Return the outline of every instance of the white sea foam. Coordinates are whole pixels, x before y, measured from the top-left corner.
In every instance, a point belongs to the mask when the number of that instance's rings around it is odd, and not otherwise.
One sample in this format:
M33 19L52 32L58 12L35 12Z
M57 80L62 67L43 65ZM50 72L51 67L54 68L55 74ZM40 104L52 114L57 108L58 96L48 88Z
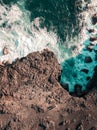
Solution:
M41 51L46 48L48 48L53 51L56 55L60 63L69 58L76 55L80 52L83 47L81 40L82 39L78 39L78 37L73 37L75 38L68 39L68 36L64 44L61 44L59 38L58 40L57 34L52 31L48 32L47 32L46 28L42 29L39 26L39 18L34 19L34 21L30 22L30 17L29 19L30 13L22 7L22 11L17 4L16 4L9 8L5 6L0 5L0 15L2 19L1 21L0 19L0 27L1 25L0 32L0 61L6 60L13 61L17 58L23 57L30 53L31 52L37 51ZM9 50L9 54L7 55L3 55L2 51L5 46L7 46ZM71 47L76 46L76 48L72 51ZM2 27L2 24L6 24L6 27ZM23 2L22 5L24 4ZM34 27L36 26L37 28ZM37 29L38 27L38 31Z

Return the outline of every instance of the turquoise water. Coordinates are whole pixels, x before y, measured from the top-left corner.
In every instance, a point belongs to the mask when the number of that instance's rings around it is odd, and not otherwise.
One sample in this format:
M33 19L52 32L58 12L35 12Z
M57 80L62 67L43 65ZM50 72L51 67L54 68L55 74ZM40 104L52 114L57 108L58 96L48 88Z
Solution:
M40 51L44 49L44 48L48 48L52 50L55 54L57 56L58 60L62 67L62 72L60 82L63 86L66 84L69 86L69 90L70 92L74 92L75 90L75 86L78 85L83 88L81 90L85 90L87 84L91 78L94 72L94 68L97 63L95 59L96 54L95 53L93 49L91 52L87 49L87 46L91 44L90 43L89 39L86 39L86 40L82 42L83 39L79 39L79 35L81 30L81 28L79 25L80 22L78 18L78 13L85 9L85 4L82 9L80 1L77 5L78 0L28 0L0 0L0 4L2 8L0 11L1 11L0 32L1 35L0 40L1 44L0 47L0 55L2 59L3 60L4 60L5 56L2 56L2 51L1 51L4 44L5 43L9 48L11 53L10 53L13 59L11 60L15 60L18 57L22 57L27 55L29 53L35 51ZM91 58L92 62L87 63L86 64L85 59L87 56ZM95 44L94 48L96 49L97 46ZM86 31L85 35L89 35ZM84 47L81 48L82 43Z
M95 60L96 54L95 56L95 52L91 52L91 53L86 50L82 50L82 53L65 61L61 64L62 66L62 71L60 83L65 87L63 88L67 87L63 85L68 84L69 90L70 92L74 92L75 90L75 86L77 85L82 87L82 91L84 91L86 88L87 84L92 77L94 72L94 68L97 64L97 60ZM87 55L91 57L92 58L92 62L86 63L85 62L85 57L87 57Z

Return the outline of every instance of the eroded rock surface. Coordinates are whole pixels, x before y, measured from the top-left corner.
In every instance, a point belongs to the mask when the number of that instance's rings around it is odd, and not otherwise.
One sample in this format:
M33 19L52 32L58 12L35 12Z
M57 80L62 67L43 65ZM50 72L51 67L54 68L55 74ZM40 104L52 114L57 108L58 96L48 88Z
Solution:
M95 89L94 89L85 96L80 98L76 97L72 97L68 92L61 87L58 81L61 71L60 65L59 65L54 53L47 50L45 50L41 53L37 52L32 53L25 57L11 64L9 64L5 66L0 66L0 130L90 130L95 128L95 130L97 129L97 90Z

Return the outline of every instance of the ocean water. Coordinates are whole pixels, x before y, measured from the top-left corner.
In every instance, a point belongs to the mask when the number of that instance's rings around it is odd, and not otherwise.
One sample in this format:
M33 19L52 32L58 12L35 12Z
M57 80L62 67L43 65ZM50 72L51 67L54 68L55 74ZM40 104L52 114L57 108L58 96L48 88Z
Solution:
M93 14L96 10L97 12L96 7L94 4L95 8L94 9L87 12L87 8L86 8L88 3L92 2L88 0L81 0L83 1L75 0L28 0L0 0L0 61L9 61L11 62L18 58L24 57L25 56L31 52L37 51L41 51L46 48L53 51L62 67L62 72L60 82L63 86L68 83L70 93L71 92L73 92L76 85L78 85L82 86L82 90L85 90L87 84L91 78L94 72L94 68L97 64L95 60L95 51L90 52L87 48L87 46L91 44L90 43L89 39L91 34L89 32L88 34L87 28L95 28L96 30L96 26L92 25L91 18L92 12ZM86 56L90 56L92 58L93 62L89 63L85 63L85 58ZM9 51L10 52L6 55L3 54L3 47L7 47ZM88 72L86 73L80 70L86 69L87 68ZM95 44L94 49L96 49L96 45ZM95 2L95 0L91 3Z

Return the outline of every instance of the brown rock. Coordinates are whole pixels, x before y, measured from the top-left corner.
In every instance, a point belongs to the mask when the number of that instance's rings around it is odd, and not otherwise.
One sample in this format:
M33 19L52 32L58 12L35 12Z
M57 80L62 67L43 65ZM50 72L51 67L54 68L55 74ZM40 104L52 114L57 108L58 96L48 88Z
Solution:
M0 66L4 66L3 62L0 62Z
M91 127L93 128L90 128L90 130L97 130L95 127Z
M2 65L8 65L12 63L9 61L5 61L5 59L2 63L4 64Z
M7 55L9 52L8 48L6 47L4 47L3 52L4 55Z
M90 33L94 32L94 29L88 29L89 34Z
M97 124L97 103L95 103L97 99L97 89L92 89L88 94L83 97L73 97L64 89L60 85L58 81L58 78L61 72L61 68L53 52L47 51L49 50L45 50L41 53L37 52L32 53L25 57L9 65L7 65L0 67L0 130L36 130L34 129L41 130L45 129L48 130L75 130L76 128L79 130L88 130ZM76 90L80 95L81 93L81 88L83 88L79 85L76 85ZM95 82L97 82L97 78L95 78ZM90 113L91 117L86 115L89 115ZM48 79L51 78L50 81ZM51 82L52 79L53 82Z
M84 129L81 123L77 125L76 130L84 130Z
M97 40L97 37L90 37L90 41L93 42Z

